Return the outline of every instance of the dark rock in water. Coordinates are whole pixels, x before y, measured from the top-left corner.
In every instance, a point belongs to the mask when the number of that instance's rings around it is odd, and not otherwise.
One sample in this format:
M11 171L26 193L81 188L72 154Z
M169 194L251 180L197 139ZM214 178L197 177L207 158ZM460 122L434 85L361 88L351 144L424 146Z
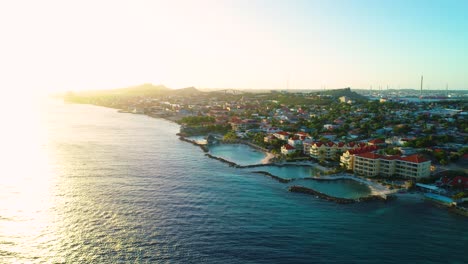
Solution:
M341 198L330 196L326 194L316 191L312 189L301 186L292 186L287 189L291 192L305 193L306 194L317 196L322 199L323 199L336 202L336 203L345 204L355 203L356 201L352 199Z
M206 138L207 142L207 144L211 145L216 144L220 143L219 142L214 136L210 134L210 136L209 134Z

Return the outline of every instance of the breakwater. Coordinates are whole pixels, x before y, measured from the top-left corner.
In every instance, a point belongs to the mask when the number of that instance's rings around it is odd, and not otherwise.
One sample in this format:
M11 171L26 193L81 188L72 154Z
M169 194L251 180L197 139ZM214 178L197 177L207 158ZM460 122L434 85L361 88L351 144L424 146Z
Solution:
M287 183L292 181L294 179L285 179L272 174L268 172L262 171L254 171L251 173L261 174L269 177L278 181L282 183Z
M199 146L203 151L203 152L207 153L209 150L207 146L203 144L200 144L192 140L190 140L186 138L183 136L179 136L179 139L182 141L184 141L192 144L196 146Z
M206 153L205 156L228 164L229 166L238 168L242 168L243 167L233 162L226 160L226 159L214 156L208 153Z
M237 139L233 140L229 140L227 141L223 140L220 142L227 144L242 144L247 145L257 150L268 153L269 151L268 149L264 148L253 143L248 141Z
M372 195L355 199L342 198L331 196L315 190L306 187L300 186L290 186L287 190L291 192L302 193L312 195L322 199L335 202L341 204L349 204L358 202L379 201L384 201L391 200L397 198L394 196L388 196L385 198L382 197L377 195Z

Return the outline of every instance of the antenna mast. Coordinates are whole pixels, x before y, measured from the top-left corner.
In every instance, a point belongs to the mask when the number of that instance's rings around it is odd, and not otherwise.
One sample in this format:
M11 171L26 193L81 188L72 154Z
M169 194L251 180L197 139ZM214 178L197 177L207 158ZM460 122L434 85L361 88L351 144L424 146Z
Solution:
M420 91L420 93L422 97L423 83L423 75L421 75Z

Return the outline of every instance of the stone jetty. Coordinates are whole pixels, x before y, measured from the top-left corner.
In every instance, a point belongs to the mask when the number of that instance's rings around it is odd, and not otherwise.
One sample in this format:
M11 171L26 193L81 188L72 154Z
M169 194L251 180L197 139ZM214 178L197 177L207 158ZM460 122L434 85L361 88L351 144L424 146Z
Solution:
M251 173L255 173L264 175L276 180L282 183L287 183L292 181L294 179L285 179L272 174L268 172L262 171L254 171Z
M316 197L326 200L335 202L341 204L349 204L358 202L379 201L386 201L391 200L395 198L395 196L387 196L387 198L384 198L378 195L372 195L355 199L341 198L328 195L312 189L306 187L300 186L290 186L287 191L301 193L317 196Z

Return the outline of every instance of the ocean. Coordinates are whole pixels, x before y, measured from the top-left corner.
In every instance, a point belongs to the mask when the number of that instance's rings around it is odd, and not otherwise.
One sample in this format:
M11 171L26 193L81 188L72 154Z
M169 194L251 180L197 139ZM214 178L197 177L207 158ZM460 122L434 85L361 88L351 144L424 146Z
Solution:
M206 157L200 148L179 140L175 134L179 131L178 125L165 120L139 115L117 113L115 109L86 105L68 104L55 100L40 104L34 115L26 114L9 118L9 128L2 132L2 160L0 191L0 263L264 263L468 263L468 218L450 212L429 202L415 198L398 199L387 203L376 202L341 205L303 194L287 192L288 185L245 169L230 167L226 164ZM268 168L285 174L284 169Z

